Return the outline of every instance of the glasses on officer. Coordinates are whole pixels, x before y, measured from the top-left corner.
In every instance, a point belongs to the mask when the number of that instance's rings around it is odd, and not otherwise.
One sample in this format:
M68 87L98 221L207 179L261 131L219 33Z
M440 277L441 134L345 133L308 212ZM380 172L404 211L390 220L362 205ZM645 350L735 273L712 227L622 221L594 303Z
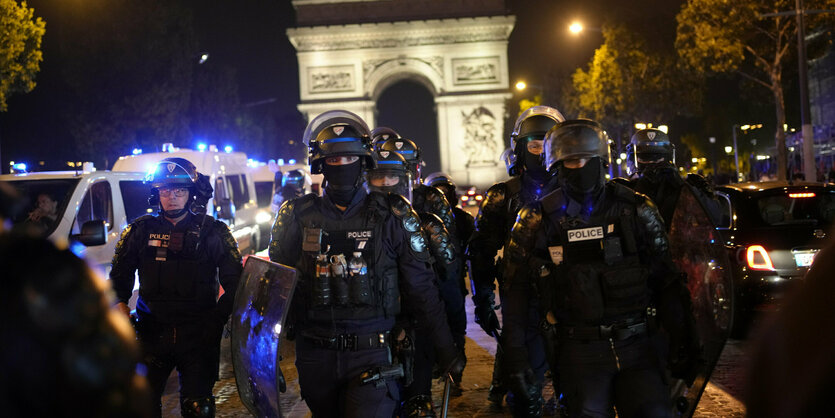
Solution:
M162 188L158 190L161 197L171 197L172 195L176 197L181 197L185 196L188 192L188 188Z

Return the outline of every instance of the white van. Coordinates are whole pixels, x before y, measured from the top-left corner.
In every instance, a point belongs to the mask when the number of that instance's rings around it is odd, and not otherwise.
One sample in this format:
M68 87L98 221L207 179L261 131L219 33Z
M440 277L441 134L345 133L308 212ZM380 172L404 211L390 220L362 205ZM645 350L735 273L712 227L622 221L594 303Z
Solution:
M146 173L137 172L91 171L44 172L6 175L0 175L0 179L16 188L28 203L26 210L11 221L16 225L26 223L39 230L49 239L59 244L68 243L73 252L82 257L104 277L109 277L110 266L121 231L131 222L140 216L157 211L147 203L151 191L143 182ZM39 200L43 209L38 210Z
M113 171L138 171L147 173L154 169L157 163L166 158L183 158L193 163L199 173L209 176L214 190L213 198L207 208L208 214L228 224L240 250L243 255L255 253L262 244L259 225L256 219L258 208L256 202L256 191L252 177L248 170L246 154L239 152L221 152L212 148L206 151L198 151L186 149L178 149L168 146L169 152L161 152L119 157L113 167Z

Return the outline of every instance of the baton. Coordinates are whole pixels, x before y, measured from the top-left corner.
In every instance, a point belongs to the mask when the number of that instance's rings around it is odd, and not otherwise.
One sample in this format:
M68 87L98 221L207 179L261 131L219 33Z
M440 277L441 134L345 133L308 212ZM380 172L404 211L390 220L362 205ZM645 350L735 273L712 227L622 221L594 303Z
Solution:
M442 406L441 414L441 418L447 418L449 404L450 392L452 378L450 373L447 373L445 379L443 399Z

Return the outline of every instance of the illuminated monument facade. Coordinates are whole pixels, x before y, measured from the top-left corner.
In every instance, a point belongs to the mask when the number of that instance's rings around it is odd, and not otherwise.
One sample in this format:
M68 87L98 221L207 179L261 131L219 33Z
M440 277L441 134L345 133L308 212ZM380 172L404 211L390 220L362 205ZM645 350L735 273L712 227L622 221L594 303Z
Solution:
M506 145L503 137L506 103L510 97L508 76L507 43L516 18L508 14L503 0L293 0L298 26L288 30L288 36L297 51L299 69L301 102L297 108L310 120L324 111L340 108L352 111L363 117L371 127L376 126L376 101L387 87L405 79L416 81L426 87L434 97L442 170L450 174L457 183L486 187L506 177L505 166L498 160Z

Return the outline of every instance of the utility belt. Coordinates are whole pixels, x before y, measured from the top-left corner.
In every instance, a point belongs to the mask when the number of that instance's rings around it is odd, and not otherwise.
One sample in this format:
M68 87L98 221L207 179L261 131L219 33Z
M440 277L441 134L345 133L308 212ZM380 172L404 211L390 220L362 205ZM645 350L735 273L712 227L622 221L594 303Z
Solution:
M648 330L648 323L645 321L630 325L622 324L603 325L587 327L575 327L563 326L558 328L558 335L562 338L580 340L603 340L612 339L616 341L624 340L634 336L647 334Z
M366 334L343 334L327 337L312 335L303 333L302 336L306 341L319 348L342 351L356 351L368 349L384 348L388 347L391 340L391 336L389 331Z

